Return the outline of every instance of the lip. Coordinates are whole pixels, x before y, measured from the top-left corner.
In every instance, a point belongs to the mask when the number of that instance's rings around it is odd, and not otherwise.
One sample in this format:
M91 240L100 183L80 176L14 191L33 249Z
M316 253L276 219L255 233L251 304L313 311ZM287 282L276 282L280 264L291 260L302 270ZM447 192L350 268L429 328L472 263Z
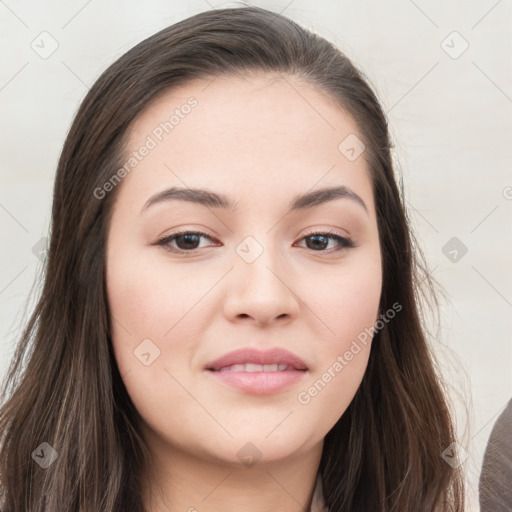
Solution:
M219 370L223 367L230 366L236 364L243 364L250 363L263 365L278 364L285 364L292 367L296 370L306 370L308 369L304 361L298 356L287 350L280 348L273 348L265 351L261 351L250 348L244 348L229 353L212 362L207 363L204 368L206 370ZM235 372L238 373L247 373L245 372Z
M247 348L231 352L212 362L206 364L204 369L210 377L226 385L237 388L248 393L259 395L268 395L289 387L303 378L308 372L307 366L300 357L284 349L278 348L262 351ZM246 364L248 363L263 365L270 364L285 364L292 368L287 370L270 372L260 371L255 372L241 371L218 371L224 367L239 364Z

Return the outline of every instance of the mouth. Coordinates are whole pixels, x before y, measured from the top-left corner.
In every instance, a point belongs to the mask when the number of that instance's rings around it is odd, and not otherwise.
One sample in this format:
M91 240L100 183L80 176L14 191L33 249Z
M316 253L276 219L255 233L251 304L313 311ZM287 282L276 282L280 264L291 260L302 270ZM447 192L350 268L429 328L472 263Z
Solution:
M302 359L296 355L283 349L276 348L263 352L252 349L243 349L232 352L211 363L207 364L204 368L209 376L226 386L238 389L246 393L258 395L266 395L275 393L291 386L304 378L308 373L308 368Z
M265 364L265 365L250 363L246 363L244 364L234 364L229 366L225 366L218 369L208 368L208 370L218 372L247 372L252 373L257 372L274 373L272 372L295 371L306 371L306 369L302 370L285 364Z

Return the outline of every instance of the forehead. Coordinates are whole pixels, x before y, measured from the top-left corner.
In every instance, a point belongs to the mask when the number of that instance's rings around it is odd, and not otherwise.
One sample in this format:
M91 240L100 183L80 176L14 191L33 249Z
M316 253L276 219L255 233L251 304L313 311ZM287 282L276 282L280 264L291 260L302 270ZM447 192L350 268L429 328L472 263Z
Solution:
M133 167L122 186L137 194L153 193L165 184L173 185L245 190L265 185L268 192L275 190L277 195L284 190L303 191L321 180L320 185L344 184L362 190L370 187L366 163L363 156L351 161L342 151L344 142L352 137L363 138L356 123L337 101L311 84L291 76L261 73L249 77L222 76L196 80L160 94L133 122L127 137L127 157L146 144L152 148Z

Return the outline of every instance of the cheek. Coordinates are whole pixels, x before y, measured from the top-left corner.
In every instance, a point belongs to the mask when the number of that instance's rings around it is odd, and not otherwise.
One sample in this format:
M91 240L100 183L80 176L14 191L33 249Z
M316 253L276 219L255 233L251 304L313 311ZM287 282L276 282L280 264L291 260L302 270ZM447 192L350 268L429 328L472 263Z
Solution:
M346 271L333 274L324 279L317 278L315 287L309 286L311 300L307 303L319 318L322 332L316 343L317 364L308 381L297 394L297 403L314 417L319 417L324 425L334 425L345 411L358 389L367 367L375 325L378 318L382 281L379 256L372 255L366 262L361 259L357 265L347 266Z
M339 349L348 348L346 343L355 338L366 329L374 325L378 316L378 310L381 293L381 280L380 269L374 268L368 268L358 273L354 272L350 275L346 277L340 285L341 290L337 295L337 300L333 300L331 308L336 311L332 311L335 318L334 325L334 330L343 335L339 337Z
M186 271L179 267L166 264L161 258L152 258L147 255L138 255L137 251L127 250L115 254L109 261L107 276L107 290L111 319L113 348L121 376L127 375L130 382L138 384L135 393L169 388L169 382L173 383L166 369L181 379L190 367L196 344L214 312L214 308L206 297L218 279L218 273Z
M319 320L319 339L323 340L318 347L324 355L331 355L341 350L345 350L350 346L350 342L366 329L374 325L377 319L382 286L382 278L380 264L380 258L372 252L366 258L358 257L356 263L348 262L335 272L327 272L321 275L310 276L306 279L297 280L300 295L304 297L304 301Z
M140 355L150 352L150 360L156 361L161 349L158 339L161 334L156 327L162 325L166 307L166 302L159 294L154 284L158 282L154 277L155 269L143 261L129 244L123 244L122 239L112 238L107 260L106 285L111 319L112 341L117 362L122 376L142 365L142 361L136 359L137 349L142 342L147 350L143 351ZM144 356L143 361L149 358Z
M186 325L186 314L195 293L183 295L179 275L170 273L160 266L143 264L135 259L117 257L113 262L107 277L107 290L111 316L112 340L116 362L128 393L137 410L147 422L162 415L171 404L168 399L171 395L176 403L187 398L180 387L165 370L170 369L180 382L183 378L173 367L172 361L177 362L180 370L188 366L188 343L171 343ZM189 278L186 283L193 288L193 284ZM181 333L181 340L188 339Z
M113 239L111 246L117 248L109 253L107 273L107 286L108 298L112 316L121 337L127 332L134 332L147 338L162 339L179 317L185 314L189 297L194 295L194 291L199 285L193 273L187 273L164 263L158 251L140 247L135 243L126 242L120 235L118 240ZM126 325L124 334L119 324L123 324L123 319ZM129 234L124 234L124 238L129 238Z

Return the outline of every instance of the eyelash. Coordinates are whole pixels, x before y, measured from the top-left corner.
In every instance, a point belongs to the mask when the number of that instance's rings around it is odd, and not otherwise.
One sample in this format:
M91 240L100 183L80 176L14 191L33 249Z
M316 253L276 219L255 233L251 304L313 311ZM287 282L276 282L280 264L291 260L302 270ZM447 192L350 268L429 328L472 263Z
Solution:
M190 250L178 249L171 247L170 243L180 236L187 234L199 235L207 238L211 240L215 239L205 232L199 230L195 231L184 229L174 232L173 234L160 238L155 244L162 247L169 252L188 254L194 254L201 249L194 249ZM333 250L321 250L315 251L311 249L313 252L322 253L330 253L352 248L356 247L356 244L348 237L339 235L331 231L316 231L308 233L301 238L301 240L317 235L322 235L331 240L336 240L339 244L339 246Z

